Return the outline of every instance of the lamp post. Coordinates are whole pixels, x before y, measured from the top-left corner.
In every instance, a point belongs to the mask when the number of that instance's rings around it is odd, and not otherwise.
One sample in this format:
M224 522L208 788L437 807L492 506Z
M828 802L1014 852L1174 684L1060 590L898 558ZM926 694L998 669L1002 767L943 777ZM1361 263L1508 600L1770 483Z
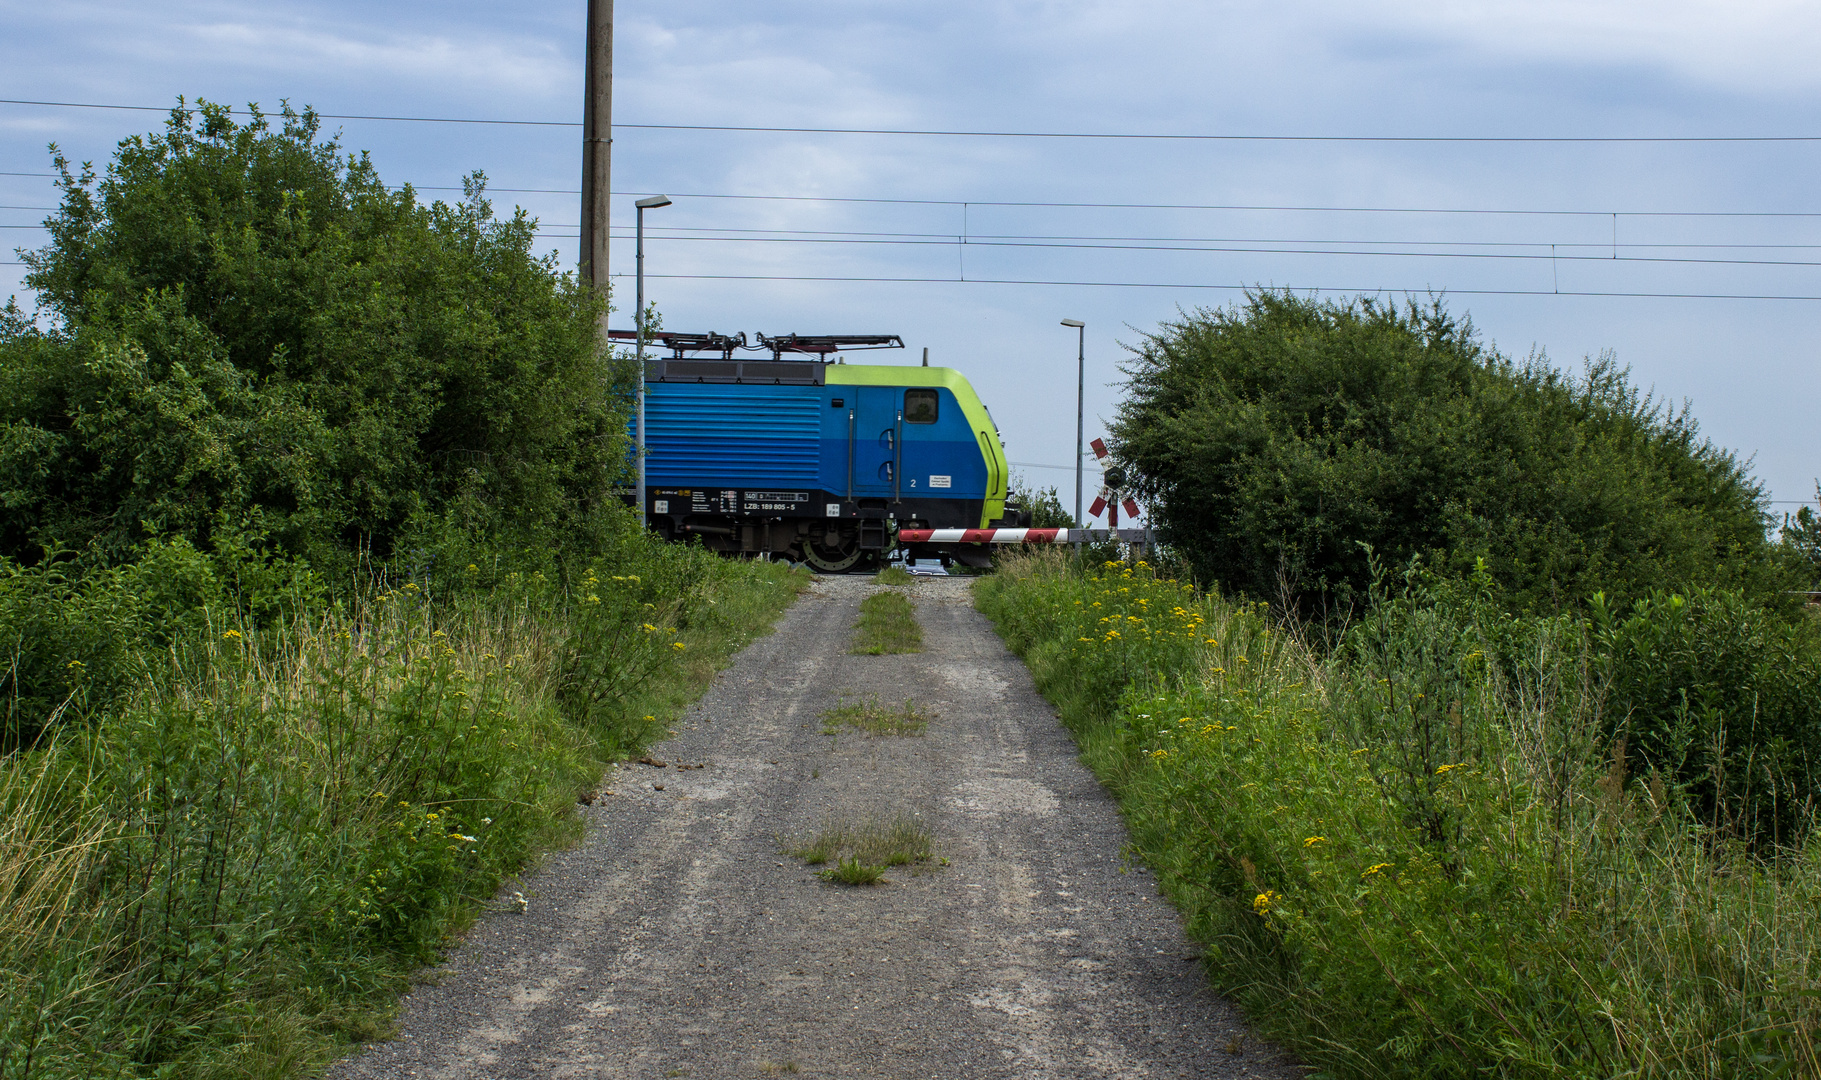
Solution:
M636 421L637 497L641 530L648 526L647 514L645 414L646 403L644 353L646 334L646 312L644 294L643 215L645 211L671 205L671 200L662 194L636 200L636 302L637 416Z
M1075 477L1075 506L1074 523L1076 528L1084 527L1082 516L1083 435L1085 372L1085 323L1079 320L1063 319L1060 325L1078 329L1078 398L1077 421L1077 447Z

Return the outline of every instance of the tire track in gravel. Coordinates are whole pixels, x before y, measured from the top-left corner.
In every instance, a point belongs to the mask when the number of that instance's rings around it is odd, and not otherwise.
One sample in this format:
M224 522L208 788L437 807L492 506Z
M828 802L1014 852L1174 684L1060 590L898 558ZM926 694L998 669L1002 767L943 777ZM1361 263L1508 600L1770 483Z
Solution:
M1149 874L1120 860L1125 835L1114 803L1077 759L1073 744L1020 665L971 605L965 579L920 579L910 588L925 635L925 653L879 657L847 655L859 600L877 586L856 577L822 579L761 639L744 651L653 754L685 769L621 765L604 782L615 794L584 810L589 829L581 848L555 854L521 885L530 906L485 916L433 978L406 998L399 1037L340 1063L329 1075L346 1078L750 1077L778 1071L862 1077L1297 1077L1300 1071L1248 1036L1239 1015L1208 989L1193 949ZM827 884L781 851L781 840L809 834L833 815L920 814L949 864L897 869L883 887L853 889ZM823 736L819 714L853 696L916 701L936 715L924 737Z

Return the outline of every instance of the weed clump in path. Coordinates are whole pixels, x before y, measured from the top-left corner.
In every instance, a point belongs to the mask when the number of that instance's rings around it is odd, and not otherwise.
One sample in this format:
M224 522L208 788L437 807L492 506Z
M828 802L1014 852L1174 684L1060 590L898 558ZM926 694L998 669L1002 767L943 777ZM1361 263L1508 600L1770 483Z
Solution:
M857 655L878 655L922 652L922 634L914 614L914 605L900 592L879 592L866 597L861 603L854 644L850 652Z
M899 814L886 819L831 820L813 838L785 850L788 855L803 860L806 865L826 867L817 875L828 881L849 885L871 885L885 883L884 872L894 866L927 862L932 856L933 836L918 816Z
M903 586L912 584L916 578L905 567L898 565L890 565L879 571L874 578L876 584L887 586Z
M908 698L901 706L881 704L875 696L862 701L847 702L822 714L823 734L836 735L844 726L876 735L923 736L932 715L917 708Z

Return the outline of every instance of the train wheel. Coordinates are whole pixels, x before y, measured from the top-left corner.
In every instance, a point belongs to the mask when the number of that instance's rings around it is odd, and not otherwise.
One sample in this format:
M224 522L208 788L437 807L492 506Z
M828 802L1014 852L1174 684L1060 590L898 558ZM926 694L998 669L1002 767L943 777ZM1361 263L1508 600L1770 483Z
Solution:
M848 570L860 559L862 553L856 539L849 540L852 547L826 546L813 539L805 538L802 547L806 562L816 570L825 573L838 573Z

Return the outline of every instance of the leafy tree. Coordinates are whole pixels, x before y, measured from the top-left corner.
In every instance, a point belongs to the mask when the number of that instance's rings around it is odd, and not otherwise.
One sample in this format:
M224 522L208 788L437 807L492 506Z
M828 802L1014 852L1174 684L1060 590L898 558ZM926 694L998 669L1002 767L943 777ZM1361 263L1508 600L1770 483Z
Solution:
M1056 487L1040 488L1029 486L1020 476L1015 476L1012 485L1014 497L1018 504L1030 514L1030 527L1041 528L1065 528L1074 526L1073 515L1063 507Z
M1809 589L1821 588L1821 517L1808 506L1803 506L1792 515L1786 515L1780 531L1780 548L1786 562L1792 569L1801 585ZM1817 483L1817 498L1821 500L1821 483Z
M1766 555L1763 491L1732 454L1700 438L1689 411L1666 408L1634 388L1610 356L1590 361L1580 378L1563 375L1537 355L1518 363L1480 344L1470 322L1453 318L1439 301L1400 308L1367 297L1339 304L1262 291L1237 308L1191 312L1143 339L1127 368L1129 392L1113 428L1119 459L1129 467L1166 542L1184 553L1202 578L1263 598L1295 597L1307 607L1345 601L1369 588L1372 557L1399 562L1418 557L1465 575L1482 559L1495 580L1522 606L1580 606L1598 589L1619 604L1660 588L1706 583L1770 590L1777 575Z
M587 286L531 253L536 227L523 213L495 220L478 173L467 181L462 203L420 205L412 189L388 190L365 155L345 156L308 109L237 124L223 106L179 106L161 134L125 139L103 178L54 154L63 196L46 248L24 253L45 319L34 320L10 303L0 322L0 555L29 556L48 543L122 556L151 533L206 543L214 523L262 510L264 525L289 549L331 567L361 549L386 557L413 531L454 526L543 546L610 527L613 486L626 462L624 398L612 385L631 376L595 345L601 303Z

